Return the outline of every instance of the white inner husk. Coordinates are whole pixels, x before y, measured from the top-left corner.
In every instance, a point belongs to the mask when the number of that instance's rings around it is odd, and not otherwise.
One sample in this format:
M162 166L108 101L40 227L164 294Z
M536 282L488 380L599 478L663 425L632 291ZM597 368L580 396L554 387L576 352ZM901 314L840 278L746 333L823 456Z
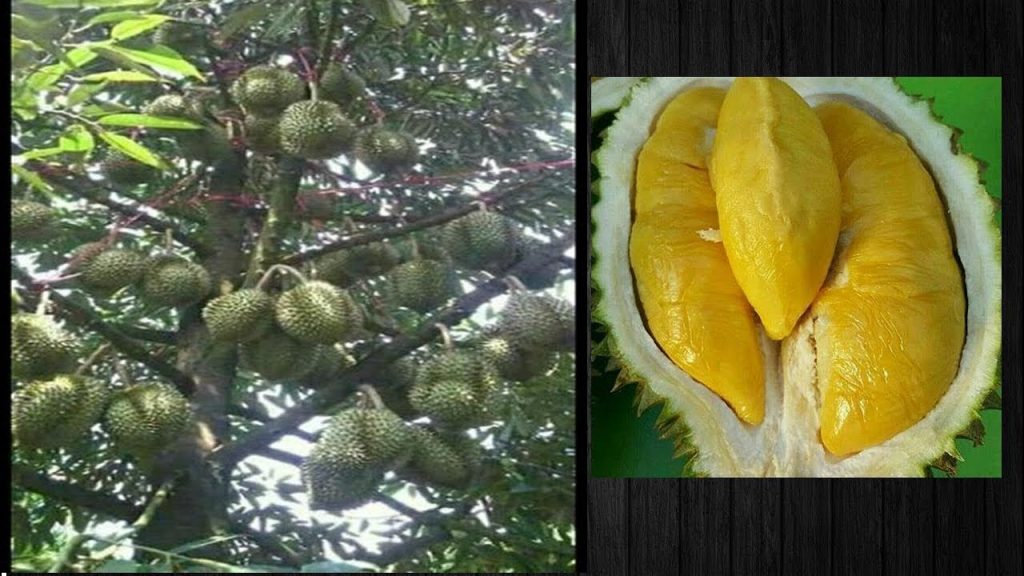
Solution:
M905 137L932 174L950 212L958 257L963 267L967 299L966 339L958 372L947 393L924 419L882 444L841 459L826 452L819 439L819 403L812 341L813 319L804 318L781 347L761 334L765 361L766 411L762 425L744 425L721 398L685 373L662 352L644 326L634 289L628 249L631 220L631 198L637 156L665 105L683 90L703 86L729 87L733 78L656 78L634 83L595 157L601 173L600 200L593 209L595 251L598 259L592 275L603 294L596 313L608 324L622 359L653 393L667 400L667 409L680 414L688 426L698 453L693 466L697 472L720 477L765 476L920 476L925 464L954 449L954 435L969 424L994 381L1000 342L1000 236L993 220L993 203L978 180L978 166L970 156L953 154L950 142L953 130L934 119L926 102L912 100L890 78L784 78L812 107L829 100L842 100L857 106ZM621 91L615 104L601 103L612 108L623 101Z

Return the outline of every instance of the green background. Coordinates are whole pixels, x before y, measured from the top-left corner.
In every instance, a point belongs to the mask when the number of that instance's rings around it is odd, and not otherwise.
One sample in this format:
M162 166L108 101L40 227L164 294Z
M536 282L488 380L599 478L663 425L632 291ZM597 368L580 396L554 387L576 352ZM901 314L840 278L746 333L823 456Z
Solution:
M654 426L660 405L650 408L638 418L634 406L635 385L629 385L612 394L611 389L618 372L607 370L607 358L599 357L592 361L591 427L591 475L598 477L679 477L682 473L685 460L672 458L672 443L659 437ZM959 141L961 148L986 164L982 177L989 195L1001 199L1001 79L986 77L901 77L896 80L908 93L934 99L933 110L945 123L964 131ZM981 417L986 431L983 445L974 448L969 440L957 439L957 446L965 461L959 463L957 477L1001 477L1001 410L984 410ZM603 126L608 122L607 117L598 122ZM1001 226L1001 211L995 215ZM944 476L942 472L935 471L935 476Z

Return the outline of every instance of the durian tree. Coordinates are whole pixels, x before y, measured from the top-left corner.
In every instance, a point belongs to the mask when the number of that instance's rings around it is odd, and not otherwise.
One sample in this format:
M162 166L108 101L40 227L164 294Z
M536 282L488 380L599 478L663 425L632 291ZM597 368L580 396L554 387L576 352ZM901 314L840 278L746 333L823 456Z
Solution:
M574 567L574 177L574 3L561 1L428 2L393 0L227 0L208 2L140 0L18 0L12 3L12 550L14 571L466 571L571 571Z

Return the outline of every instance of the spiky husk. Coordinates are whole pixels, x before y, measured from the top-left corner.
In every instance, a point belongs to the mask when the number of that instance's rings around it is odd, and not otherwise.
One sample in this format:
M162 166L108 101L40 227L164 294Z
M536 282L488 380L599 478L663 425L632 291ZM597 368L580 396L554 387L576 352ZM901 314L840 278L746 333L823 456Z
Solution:
M148 115L184 119L199 122L203 120L203 109L201 104L197 101L179 94L166 94L158 97L144 107L141 112Z
M48 206L37 202L25 200L13 200L11 204L11 238L16 241L35 240L43 239L52 235L52 227L56 218L56 212Z
M431 358L422 364L409 394L409 401L415 409L440 423L458 427L477 423L486 420L499 384L497 372L488 359L475 350L455 350L446 351Z
M365 90L366 86L365 82L361 77L340 64L332 63L325 70L320 80L320 96L325 99L330 100L340 105L345 105L350 103L361 96Z
M355 364L355 359L339 344L331 346L323 346L319 357L309 373L302 377L298 382L313 389L319 389L332 384L334 379L344 370Z
M575 341L575 318L573 306L568 302L549 295L519 291L511 294L505 307L502 311L498 324L503 334L516 345L525 350L536 351L571 350Z
M44 379L60 373L72 370L76 363L76 356L79 348L77 339L62 329L49 316L23 313L14 315L11 319L11 348L12 376L19 380L29 380Z
M133 284L139 281L146 268L146 258L137 252L121 249L110 249L102 252L85 261L80 267L81 273L79 280L87 288L103 292L112 292Z
M441 235L443 246L456 263L474 270L486 270L497 273L503 271L516 262L519 256L516 249L521 243L521 232L518 224L509 218L497 213L486 211L476 211L448 223L442 230Z
M281 115L279 124L280 142L282 150L291 155L307 159L326 159L335 157L351 149L356 133L356 127L342 112L336 104L326 101L301 101L288 106Z
M402 470L401 474L414 482L420 482L447 487L463 487L469 478L469 468L466 462L457 449L440 436L432 431L419 426L413 426L411 430L415 449L414 454L408 466Z
M62 375L49 380L32 382L19 389L12 395L11 418L13 436L22 449L43 449L67 446L85 436L93 425L99 422L109 398L109 390L103 381L82 376Z
M979 182L979 164L968 155L961 154L956 144L956 130L941 125L929 106L907 95L890 79L792 78L787 80L802 94L838 94L856 101L874 102L890 114L898 114L897 129L904 123L920 133L921 139L909 138L922 160L929 165L950 210L957 246L964 268L969 304L977 313L968 318L968 333L960 372L947 395L926 419L907 431L924 430L937 423L941 413L951 417L958 403L961 414L948 421L949 436L930 442L898 443L902 433L889 442L902 453L902 458L887 458L891 465L869 464L867 455L883 452L884 448L873 448L818 470L816 476L931 475L934 469L952 473L959 458L954 442L956 436L980 437L974 406L990 407L991 390L998 382L1000 289L998 269L1000 234L993 222L993 206ZM615 390L635 382L637 386L637 405L640 412L657 403L663 404L657 427L676 444L676 455L688 457L684 475L739 475L738 467L730 465L718 438L723 432L688 414L683 406L690 388L686 375L657 359L650 363L633 361L646 356L650 338L640 324L633 324L620 313L636 306L632 287L611 279L621 264L629 271L628 256L621 247L628 245L615 221L628 199L620 195L620 187L615 181L632 170L632 150L643 144L643 134L629 134L629 143L620 137L640 126L649 126L647 115L638 108L626 110L634 99L642 106L655 106L658 99L671 97L695 79L660 79L638 82L615 117L622 127L609 129L604 143L615 139L615 145L602 148L595 155L595 164L601 171L601 180L592 185L597 199L593 207L595 264L592 270L595 299L592 325L606 329L608 334L594 346L594 355L609 356L620 371ZM788 475L786 469L774 468L758 474ZM951 198L951 187L956 182L962 195ZM727 84L731 79L714 79L711 84Z
M341 341L356 327L358 314L350 297L341 289L328 283L319 281L311 281L284 292L279 298L275 306L275 317L282 330L297 340L314 343L331 344Z
M306 87L299 77L286 70L269 66L256 66L243 73L232 85L230 91L233 99L249 113L267 116L273 115L305 97Z
M142 295L145 300L156 305L171 306L185 306L199 302L209 294L211 287L211 280L207 271L200 265L180 257L167 255L151 258L147 264L142 281Z
M216 298L207 303L202 312L202 316L214 340L225 342L242 342L258 339L267 334L273 325L274 299L260 289L243 289Z
M355 144L356 157L373 171L379 173L401 173L415 165L418 159L418 147L414 139L409 135L402 132L380 128L372 128L358 134Z
M100 171L107 180L113 184L128 187L146 183L158 177L158 172L155 168L142 163L119 152L114 151L109 154L100 166Z
M458 284L452 268L445 263L434 260L414 260L402 264L391 270L387 276L386 299L394 306L402 306L425 313L443 304L458 292Z
M258 339L241 343L239 350L240 363L243 367L257 373L267 380L288 380L301 378L309 373L316 364L324 347L297 340L274 328L266 335Z
M191 419L191 410L188 400L172 386L163 383L151 382L134 385L115 394L106 412L105 421L106 427L119 451L139 457L149 457L161 451L182 436Z
M516 345L513 341L500 335L494 335L483 340L480 344L481 353L495 366L501 376L509 380L523 382L545 373L554 368L557 362L556 354L548 350L526 350Z
M266 155L278 153L280 150L279 117L275 116L262 117L264 116L246 115L244 122L245 139L249 148L255 152Z

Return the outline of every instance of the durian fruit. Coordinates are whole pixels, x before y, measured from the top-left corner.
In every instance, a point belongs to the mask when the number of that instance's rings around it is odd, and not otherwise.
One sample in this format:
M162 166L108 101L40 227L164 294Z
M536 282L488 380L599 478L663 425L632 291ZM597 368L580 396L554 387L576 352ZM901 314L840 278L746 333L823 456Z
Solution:
M11 238L16 241L25 240L37 240L46 238L52 235L52 226L57 215L51 207L33 201L16 199L11 202Z
M207 296L211 289L211 279L205 268L178 256L162 255L150 258L147 262L141 285L143 299L153 304L167 306L186 306L199 302Z
M74 368L79 347L77 338L64 331L50 316L34 314L18 313L11 317L11 361L12 377L22 381L45 379L57 374L70 371Z
M203 309L202 316L213 340L224 342L242 342L261 338L269 332L273 325L274 301L271 296L259 289L241 289L210 300Z
M205 44L207 36L200 27L175 20L169 20L159 26L153 35L153 43L166 46L180 53L187 53L202 49Z
M450 222L443 227L441 237L443 246L455 262L470 269L497 272L505 270L515 262L519 255L516 249L521 242L522 234L518 224L509 218L497 213L481 210L466 215Z
M306 86L298 76L286 70L269 66L261 65L249 69L236 79L230 90L232 98L249 113L265 116L272 116L280 112L290 105L303 99L306 92Z
M403 306L421 313L426 313L443 304L458 293L458 283L453 270L447 263L435 260L417 259L396 266L387 275L386 298L394 306Z
M464 486L468 480L470 475L469 467L457 450L438 434L421 426L412 426L410 430L415 448L412 458L407 467L402 469L401 475L415 482L421 482L448 487L458 488Z
M178 131L175 138L183 157L204 163L212 164L229 157L234 153L234 147L226 131L221 126L208 126L201 130L186 130Z
M379 384L377 391L381 398L383 403L400 416L404 418L410 418L416 415L417 411L413 408L409 400L409 391L414 384L418 369L416 362L411 358L407 356L397 360L382 370L377 378Z
M360 278L375 276L385 273L395 267L400 261L400 253L391 245L384 242L376 242L336 251L322 255L314 260L313 265L314 274L319 279L344 288Z
M523 291L513 291L509 297L505 307L502 311L498 323L501 332L518 347L533 351L572 350L575 339L575 318L573 306L566 301L546 294Z
M92 242L81 245L74 249L67 260L65 271L71 273L80 271L83 265L97 255L105 251L109 248L109 242L101 241Z
M100 165L100 170L105 179L113 184L121 186L134 186L151 181L158 176L159 172L156 168L142 163L117 151L111 151Z
M440 423L453 426L460 426L474 424L486 417L489 406L498 388L498 376L494 367L485 357L474 350L452 349L431 358L421 365L414 384L409 393L410 403L415 409Z
M361 323L361 316L353 300L344 290L323 281L309 281L285 292L279 296L275 306L275 317L282 330L297 340L314 343L331 344L341 341Z
M302 465L303 480L310 498L311 507L335 510L351 507L365 502L372 496L386 469L408 458L413 448L411 431L401 418L385 408L351 408L336 414Z
M272 329L270 332L258 339L241 343L239 350L240 363L245 368L257 373L267 380L290 380L302 378L314 368L323 350L322 346L300 341L277 329Z
M659 428L688 459L686 470L701 476L901 477L928 475L931 467L957 461L956 436L978 436L978 413L997 386L1001 328L1000 233L975 160L959 152L954 131L937 120L928 103L906 94L888 78L787 78L783 81L812 109L828 144L806 134L806 108L770 103L777 91L763 82L753 82L747 110L717 113L712 98L694 98L693 92L729 89L731 79L663 78L641 80L615 115L594 158L600 195L593 209L593 280L598 296L593 318L607 329L608 338L597 346L622 366L618 386L637 383L639 406L661 403ZM751 267L745 257L734 262L725 241L729 218L717 213L715 179L732 188L759 162L770 171L826 163L830 155L839 178L838 237L820 288L782 341L769 338L773 330L786 332L787 307L775 320L758 317L730 285ZM648 256L661 253L661 266L644 269L631 262L631 237L642 214L657 214L656 200L676 211L650 221ZM778 179L799 189L827 191L830 179L806 167ZM716 178L707 177L705 157L716 148L723 122L731 124L732 140L715 162ZM732 215L764 234L772 228L757 221L758 203L751 201L748 213ZM820 270L809 262L796 289L817 281ZM754 398L762 418L736 408L743 396ZM809 253L789 255L780 265L788 268ZM668 328L661 338L652 328L658 319ZM796 218L789 227L817 226ZM766 264L761 283L776 271ZM642 298L644 283L657 289ZM744 126L741 117L762 118ZM784 236L791 230L785 225L774 232ZM709 385L709 378L718 378L718 391Z
M197 100L178 94L172 93L162 95L156 98L147 105L143 107L142 112L147 115L184 119L199 122L203 121L203 109L201 104Z
M140 279L145 270L146 258L137 252L123 249L109 249L101 252L83 262L79 268L81 272L79 279L82 284L90 289L105 292L112 292L135 283Z
M516 345L513 341L496 333L486 337L479 345L481 353L492 363L503 378L513 381L525 381L545 373L552 369L557 362L557 355L549 350L528 350Z
M318 389L330 384L342 371L355 365L356 360L340 343L332 346L322 346L321 353L309 373L302 377L299 381L302 384L314 389Z
M280 149L279 118L275 116L258 116L250 114L246 116L244 122L245 140L248 147L255 152L266 155L278 153Z
M418 147L414 139L406 133L379 127L373 127L360 132L355 141L355 153L357 158L373 171L378 173L395 174L403 172L415 165L418 159Z
M307 100L291 104L280 116L279 129L281 149L288 154L307 159L326 159L335 157L351 149L356 133L356 127L342 112L338 105L328 101L317 101Z
M100 421L110 395L108 387L102 381L89 377L70 375L59 375L50 380L34 381L20 388L12 395L11 413L12 435L22 449L43 449L67 446L86 435L91 427Z
M114 394L106 411L105 420L106 427L119 451L141 458L150 457L161 451L182 436L191 419L191 408L187 399L171 385L157 382L148 382L131 386Z
M338 63L330 63L324 72L319 83L321 97L343 106L350 103L361 96L364 92L366 87L365 81L358 75Z

